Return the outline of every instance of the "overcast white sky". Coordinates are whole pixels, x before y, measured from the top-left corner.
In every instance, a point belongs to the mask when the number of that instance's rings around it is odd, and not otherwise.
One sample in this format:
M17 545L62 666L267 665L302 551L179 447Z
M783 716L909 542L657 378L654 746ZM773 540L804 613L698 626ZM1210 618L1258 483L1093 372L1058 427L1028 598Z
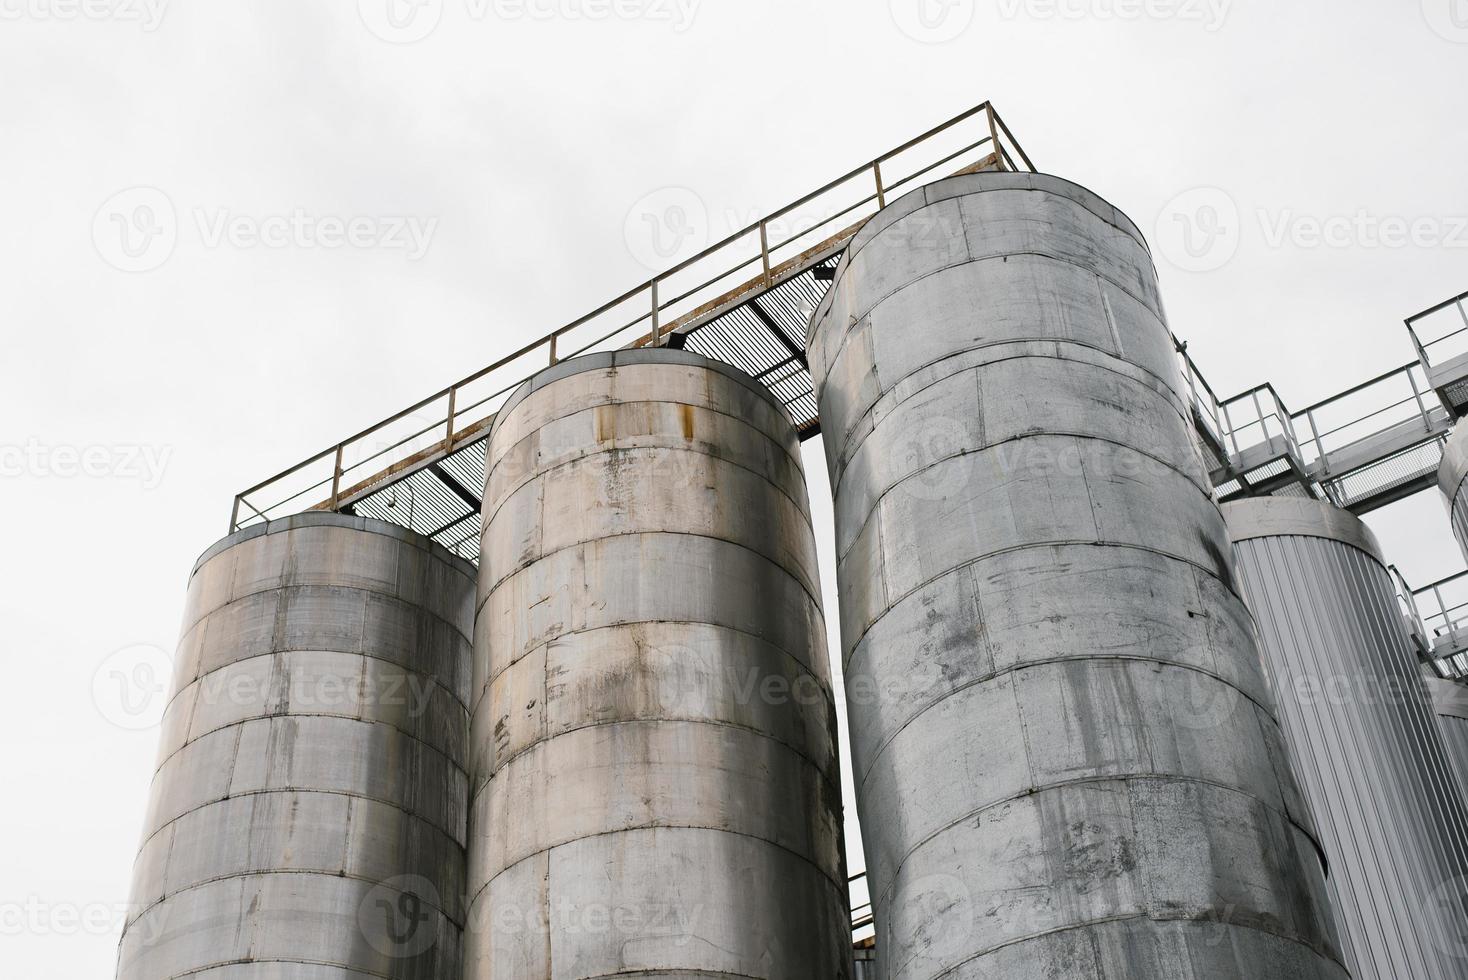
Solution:
M624 230L636 202L669 186L691 189L713 216L768 211L969 106L992 97L1041 169L1081 181L1126 211L1150 234L1184 214L1221 216L1225 237L1201 262L1154 236L1171 321L1223 395L1272 379L1297 407L1412 359L1402 317L1468 288L1468 3L1463 0L764 0L423 0L207 2L192 0L0 0L0 462L4 708L0 713L0 975L38 979L109 976L158 733L121 726L92 681L104 659L138 645L172 649L191 562L225 531L234 492L417 399L647 277ZM1424 495L1374 518L1392 558L1420 582L1461 568L1437 499ZM248 229L299 211L315 221L368 217L358 244L326 249L320 234L253 244ZM176 217L163 261L111 217L161 197ZM1369 229L1398 219L1427 221L1436 243L1384 244ZM1335 245L1313 245L1299 229L1338 218L1357 228ZM830 513L819 452L808 454L813 499ZM406 218L418 237L373 238ZM834 622L833 570L824 576Z

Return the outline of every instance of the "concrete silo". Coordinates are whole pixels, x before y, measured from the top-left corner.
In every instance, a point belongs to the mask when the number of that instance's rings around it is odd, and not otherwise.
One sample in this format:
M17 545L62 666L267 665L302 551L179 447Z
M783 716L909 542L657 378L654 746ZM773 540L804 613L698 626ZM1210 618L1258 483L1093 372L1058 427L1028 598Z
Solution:
M1357 517L1316 500L1272 497L1224 505L1245 598L1257 621L1266 659L1276 683L1287 743L1306 797L1315 813L1331 870L1330 882L1343 946L1355 980L1445 980L1468 977L1468 923L1461 900L1468 873L1468 812L1448 757L1414 647L1403 627L1395 590L1374 536Z
M940 181L889 204L855 236L815 317L809 347L835 501L842 635L857 794L876 916L880 973L888 978L970 978L1344 978L1310 819L1291 776L1247 612L1235 592L1226 532L1190 428L1189 409L1146 244L1133 223L1090 191L1051 176L977 173Z
M808 500L794 427L767 389L734 369L682 351L644 350L580 357L544 371L519 389L496 419L489 442L471 726L474 757L470 825L470 924L465 947L469 978L627 977L845 978L851 961L834 714Z
M213 546L192 573L171 701L164 717L160 753L119 961L122 980L370 977L434 979L458 975L464 913L467 712L475 569L426 539L392 525L339 515L306 514L247 529Z

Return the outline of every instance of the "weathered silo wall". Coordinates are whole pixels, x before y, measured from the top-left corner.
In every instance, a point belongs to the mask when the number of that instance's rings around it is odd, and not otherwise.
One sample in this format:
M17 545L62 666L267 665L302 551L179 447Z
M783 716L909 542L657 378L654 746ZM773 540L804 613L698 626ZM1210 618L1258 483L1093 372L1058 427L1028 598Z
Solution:
M1444 458L1439 470L1439 486L1446 498L1454 534L1466 558L1468 558L1468 425L1459 424L1449 438L1444 451Z
M1461 682L1430 677L1425 679L1442 732L1447 756L1459 780L1459 785L1468 799L1468 686Z
M1468 881L1468 814L1437 723L1415 650L1403 626L1394 588L1374 536L1356 516L1312 499L1260 498L1224 506L1245 597L1257 621L1264 652L1278 690L1282 720L1296 773L1315 814L1331 869L1330 883L1343 947L1355 980L1421 980L1468 977L1467 932L1442 914Z
M134 910L121 942L118 977L128 980L184 977L275 978L380 977L431 980L458 975L464 907L468 704L475 569L424 538L388 524L338 515L308 514L241 531L208 550L192 572L171 702L164 717L160 754L133 889Z
M547 370L522 387L500 413L490 437L475 656L468 977L746 977L773 978L848 977L851 962L834 715L808 499L793 425L773 397L752 378L688 352L652 350L581 357Z
M1234 592L1226 532L1190 429L1187 404L1149 253L1135 225L1091 192L1052 176L980 174L943 180L891 203L855 237L814 320L809 350L835 498L842 634L857 794L875 906L881 974L892 978L967 977L1342 978L1309 816L1290 775L1246 610Z

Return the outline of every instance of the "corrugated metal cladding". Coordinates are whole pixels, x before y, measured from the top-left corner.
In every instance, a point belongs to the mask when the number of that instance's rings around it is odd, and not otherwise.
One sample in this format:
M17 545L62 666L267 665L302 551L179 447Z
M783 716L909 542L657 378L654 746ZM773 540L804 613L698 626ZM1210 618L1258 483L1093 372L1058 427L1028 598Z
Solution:
M1448 501L1453 529L1464 555L1468 560L1468 425L1459 425L1451 435L1445 447L1442 465L1439 470L1439 485Z
M849 978L852 953L843 846L835 717L807 492L793 423L767 390L743 373L692 353L662 349L587 356L548 369L519 389L498 417L490 438L475 650L469 928L465 945L468 978L678 977Z
M1459 779L1459 784L1468 799L1468 686L1461 682L1431 677L1426 679L1443 735L1448 757Z
M879 975L891 978L1210 980L1345 978L1307 811L1291 777L1247 612L1234 592L1227 537L1194 437L1153 266L1141 233L1124 215L1082 187L1053 177L989 173L940 181L891 203L856 235L815 318L809 351L835 500L845 674L858 796L876 919Z
M1297 774L1314 809L1330 865L1330 880L1342 938L1356 980L1445 980L1468 977L1468 813L1421 677L1421 669L1402 622L1393 587L1373 537L1357 518L1317 501L1259 498L1225 506L1246 599L1254 613L1278 692L1285 730Z
M313 512L242 531L207 551L192 574L170 705L163 720L160 756L133 885L134 908L121 944L118 975L125 980L194 977L236 980L319 977L444 978L458 976L464 907L467 716L475 569L414 533L372 520Z

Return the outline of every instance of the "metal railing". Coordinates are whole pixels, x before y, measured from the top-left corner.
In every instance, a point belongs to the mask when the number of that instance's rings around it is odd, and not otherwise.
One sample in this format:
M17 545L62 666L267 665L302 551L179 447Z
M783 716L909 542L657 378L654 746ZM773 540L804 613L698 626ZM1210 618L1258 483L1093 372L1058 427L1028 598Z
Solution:
M1249 469L1258 464L1258 458L1287 452L1333 504L1346 508L1402 483L1419 480L1440 461L1440 448L1454 420L1437 401L1423 364L1412 362L1293 413L1270 383L1261 385L1217 403L1218 436L1233 468ZM1438 455L1411 451L1436 443ZM1264 454L1254 452L1264 446L1277 451Z
M1414 346L1423 365L1429 369L1439 366L1448 361L1468 353L1468 300L1468 293L1463 293L1408 318L1405 322Z
M1236 456L1241 456L1247 449L1273 444L1276 439L1283 440L1281 448L1299 457L1299 441L1296 435L1293 418L1271 383L1265 383L1224 401L1220 407L1230 450Z
M1199 370L1188 352L1188 344L1179 340L1174 335L1173 342L1179 356L1184 377L1187 384L1195 418L1205 431L1203 433L1222 454L1228 452L1227 431L1221 402L1209 383Z
M1422 611L1422 620L1428 639L1458 638L1468 645L1468 571L1464 571L1413 591L1413 601L1416 608Z
M985 168L1034 171L1032 163L994 107L986 101L766 216L572 322L537 339L496 362L236 495L229 530L311 509L335 510L368 489L406 476L441 457L486 437L494 413L517 387L541 369L580 354L630 347L661 345L671 332L690 330L836 256L865 221L894 197L937 177Z

